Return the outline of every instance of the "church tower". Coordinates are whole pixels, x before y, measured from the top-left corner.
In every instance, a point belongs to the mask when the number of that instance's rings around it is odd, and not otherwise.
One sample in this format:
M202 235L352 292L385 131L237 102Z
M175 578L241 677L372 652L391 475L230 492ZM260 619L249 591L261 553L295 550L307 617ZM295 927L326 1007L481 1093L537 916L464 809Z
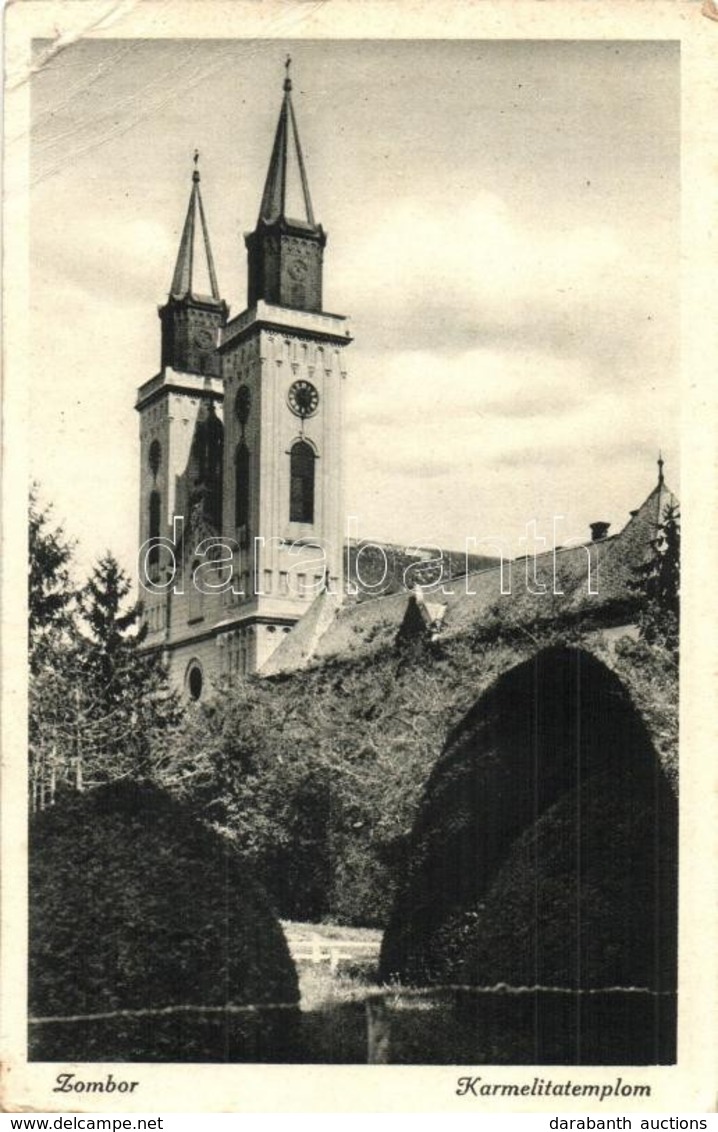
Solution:
M236 591L226 594L232 623L224 644L224 668L228 673L257 671L322 588L343 592L343 387L346 374L343 352L351 338L345 317L324 312L322 297L323 253L328 238L314 215L293 104L288 62L282 103L256 227L245 238L248 257L248 308L224 327L220 349L225 392L225 463L224 530L236 539Z
M220 335L230 312L219 293L200 187L196 153L189 203L167 301L158 311L161 324L161 367L159 373L139 388L136 406L140 416L140 542L139 575L150 644L167 645L176 634L177 609L172 590L186 588L179 584L187 523L217 535L221 532L224 452L222 415L223 389L218 348Z
M218 287L195 159L189 203L167 301L158 311L161 325L161 370L139 389L137 406L140 416L140 572L150 647L162 648L173 682L196 700L216 679L256 673L321 591L343 594L344 522L342 502L344 349L351 340L346 318L323 310L323 258L327 235L315 219L293 105L288 60L283 99L256 226L246 237L248 264L248 308L232 320Z

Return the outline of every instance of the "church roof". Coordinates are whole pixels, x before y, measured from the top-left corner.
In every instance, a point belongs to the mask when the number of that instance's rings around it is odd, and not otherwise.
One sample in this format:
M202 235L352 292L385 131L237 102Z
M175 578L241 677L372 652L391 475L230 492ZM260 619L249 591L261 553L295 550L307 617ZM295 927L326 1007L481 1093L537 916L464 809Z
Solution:
M177 299L189 297L210 302L221 302L202 199L200 189L200 174L196 166L199 154L195 153L195 168L193 172L191 193L170 290L171 297ZM204 262L198 262L195 253L198 232L197 215L199 215ZM211 291L211 295L199 294L195 292L195 285L200 278L206 279L203 285Z
M453 579L436 591L421 586L371 599L346 601L322 593L265 664L260 674L267 677L333 659L355 659L375 653L410 633L422 630L448 640L488 623L503 612L513 621L530 620L545 601L546 614L598 614L606 622L628 624L636 603L635 584L638 569L651 553L651 543L668 506L679 502L663 481L662 470L658 484L618 534L574 546L556 548L528 560L518 559L504 563L508 594L502 593L502 568L498 564ZM542 595L534 592L542 585L546 588Z
M283 220L297 226L315 230L316 226L301 146L291 97L292 81L289 75L290 58L286 61L287 75L284 82L284 95L260 208L258 223L271 224Z

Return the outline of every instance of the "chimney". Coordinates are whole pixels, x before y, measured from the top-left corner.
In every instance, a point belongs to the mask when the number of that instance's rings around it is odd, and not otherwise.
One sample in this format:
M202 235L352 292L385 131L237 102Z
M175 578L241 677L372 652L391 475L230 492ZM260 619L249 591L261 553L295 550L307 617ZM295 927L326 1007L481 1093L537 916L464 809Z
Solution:
M598 522L590 523L591 537L592 542L596 542L606 538L610 526L610 522L600 521Z

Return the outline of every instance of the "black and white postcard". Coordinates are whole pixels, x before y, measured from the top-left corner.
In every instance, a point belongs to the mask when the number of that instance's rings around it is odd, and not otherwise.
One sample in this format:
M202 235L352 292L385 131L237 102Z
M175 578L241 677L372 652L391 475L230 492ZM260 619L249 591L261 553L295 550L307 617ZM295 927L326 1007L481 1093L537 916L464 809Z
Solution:
M716 1102L715 608L707 570L715 555L715 176L716 16L712 3L289 3L61 0L11 6L6 14L3 714L3 1107L12 1111L234 1111L711 1112Z

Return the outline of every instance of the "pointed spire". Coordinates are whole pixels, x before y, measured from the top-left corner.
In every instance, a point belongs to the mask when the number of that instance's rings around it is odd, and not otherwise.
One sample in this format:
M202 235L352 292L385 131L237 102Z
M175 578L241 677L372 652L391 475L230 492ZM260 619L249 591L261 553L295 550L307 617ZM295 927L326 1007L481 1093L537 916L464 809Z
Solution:
M193 293L193 282L195 274L195 259L196 214L199 213L207 271L213 300L220 302L220 296L200 189L200 175L198 167L199 152L195 150L193 159L194 165L191 194L170 291L171 297L180 298Z
M283 85L284 95L262 199L258 223L271 224L279 220L290 220L316 227L301 146L291 98L292 82L290 75L291 57L287 56L285 64L286 74Z
M659 452L657 463L659 475L658 476L658 487L660 488L664 486L664 474L663 470L664 466L664 459L663 461L661 450Z

